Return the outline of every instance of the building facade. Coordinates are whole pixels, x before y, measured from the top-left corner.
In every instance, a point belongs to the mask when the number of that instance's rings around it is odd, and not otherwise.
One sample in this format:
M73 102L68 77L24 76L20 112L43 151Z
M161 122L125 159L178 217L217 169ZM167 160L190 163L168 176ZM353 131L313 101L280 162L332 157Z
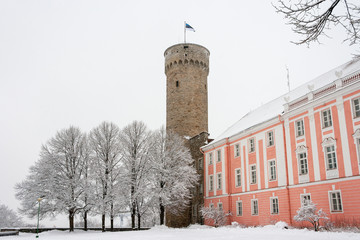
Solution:
M205 47L195 44L185 43L171 46L164 52L165 62L165 69L167 89L166 108L166 129L174 132L187 139L186 143L194 160L194 166L201 177L198 185L192 190L193 196L190 206L180 215L175 216L168 213L166 215L166 225L172 227L185 227L192 223L202 223L202 219L199 212L204 200L203 196L203 155L199 148L207 143L208 135L208 106L207 79L209 72L209 58L210 52Z
M360 154L360 60L354 60L334 69L249 113L228 129L211 143L203 147L204 159L205 206L222 208L224 212L229 213L228 223L235 222L246 225L263 225L283 221L295 226L302 225L293 220L297 210L309 200L317 204L318 209L322 208L334 224L360 225L360 178L359 174ZM213 224L208 219L205 224Z

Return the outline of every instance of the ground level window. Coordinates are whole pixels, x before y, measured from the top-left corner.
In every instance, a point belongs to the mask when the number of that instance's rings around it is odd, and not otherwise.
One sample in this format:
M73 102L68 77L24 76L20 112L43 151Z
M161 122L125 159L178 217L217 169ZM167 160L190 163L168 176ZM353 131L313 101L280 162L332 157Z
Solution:
M340 191L335 191L333 192L329 192L330 196L331 212L341 212L342 210L342 206L341 195Z
M302 206L306 206L307 205L311 202L311 198L310 194L301 194L300 196L301 204Z
M223 211L223 205L220 201L218 204L218 209L221 211Z
M252 199L251 202L251 211L252 215L258 215L258 200L256 199Z
M242 216L242 201L238 201L237 203L236 201L236 212L237 216Z
M270 198L271 206L271 214L277 214L279 213L279 209L278 198L276 197L272 198Z

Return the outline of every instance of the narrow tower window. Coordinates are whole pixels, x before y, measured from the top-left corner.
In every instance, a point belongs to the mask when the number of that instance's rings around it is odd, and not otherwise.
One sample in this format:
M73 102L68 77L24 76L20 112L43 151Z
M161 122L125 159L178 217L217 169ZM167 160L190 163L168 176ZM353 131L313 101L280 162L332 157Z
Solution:
M176 81L176 87L179 87L179 81Z

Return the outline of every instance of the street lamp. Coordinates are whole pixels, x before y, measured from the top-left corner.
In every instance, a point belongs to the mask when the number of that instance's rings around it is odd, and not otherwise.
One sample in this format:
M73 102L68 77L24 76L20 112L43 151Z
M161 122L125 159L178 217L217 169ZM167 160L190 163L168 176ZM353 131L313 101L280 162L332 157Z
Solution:
M41 197L37 199L38 203L38 213L37 228L37 233L36 238L40 237L39 236L38 234L39 232L39 220L40 206L40 201L43 199Z

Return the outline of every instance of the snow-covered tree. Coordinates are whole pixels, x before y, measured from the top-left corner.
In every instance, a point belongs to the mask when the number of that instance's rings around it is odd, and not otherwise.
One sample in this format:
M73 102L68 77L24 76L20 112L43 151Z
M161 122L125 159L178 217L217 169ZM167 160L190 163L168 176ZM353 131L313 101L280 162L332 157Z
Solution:
M77 212L83 209L84 205L81 198L84 191L83 185L84 171L84 150L86 142L86 136L81 132L79 128L74 127L70 127L60 131L43 146L40 153L40 158L30 170L30 173L24 181L16 186L17 193L16 195L21 202L22 206L22 211L30 217L36 216L37 212L37 200L39 197L43 199L41 202L41 211L42 215L60 213L67 213L69 217L69 225L70 231L74 231L74 217Z
M140 228L141 222L141 216L144 212L150 203L149 192L149 177L151 166L150 161L151 133L143 122L134 121L122 129L120 136L121 136L122 162L124 173L122 180L125 187L127 186L125 194L129 197L129 205L131 216L131 225L134 230L135 224L136 216L138 219L138 228Z
M201 213L204 218L205 219L209 219L213 221L215 227L223 226L226 224L227 220L227 216L229 216L229 214L225 214L223 210L218 208L210 207L202 207L200 210Z
M24 226L24 222L23 222L21 217L17 215L17 213L9 208L5 205L4 204L0 204L0 217L1 215L0 222L0 229L3 228L16 227L20 227Z
M181 213L188 205L192 197L191 190L197 183L198 177L199 177L193 165L193 160L188 149L184 144L184 139L178 135L170 131L167 132L163 126L162 128L155 133L153 138L152 159L154 191L153 192L158 201L160 217L160 224L164 225L165 209L175 215Z
M316 203L315 205L312 201L308 201L302 205L297 211L297 215L294 216L294 220L298 222L305 221L309 222L314 226L314 230L318 232L320 225L320 220L323 219L328 219L325 212L321 209L317 211Z
M120 150L119 134L120 130L114 123L104 122L91 131L89 136L89 140L92 151L93 173L95 177L97 185L97 189L96 193L97 199L97 207L102 216L102 230L105 231L105 217L108 212L110 216L111 230L113 227L114 213L114 208L117 192L115 186L119 180L120 168L119 163L121 159Z
M341 26L345 29L347 36L343 41L348 41L351 45L360 43L360 5L359 1L353 0L299 0L295 1L285 0L279 0L277 5L275 5L277 12L283 14L293 28L293 31L304 37L299 41L294 43L299 44L308 44L314 41L319 41L319 38L322 34L326 36L325 31L337 25Z

